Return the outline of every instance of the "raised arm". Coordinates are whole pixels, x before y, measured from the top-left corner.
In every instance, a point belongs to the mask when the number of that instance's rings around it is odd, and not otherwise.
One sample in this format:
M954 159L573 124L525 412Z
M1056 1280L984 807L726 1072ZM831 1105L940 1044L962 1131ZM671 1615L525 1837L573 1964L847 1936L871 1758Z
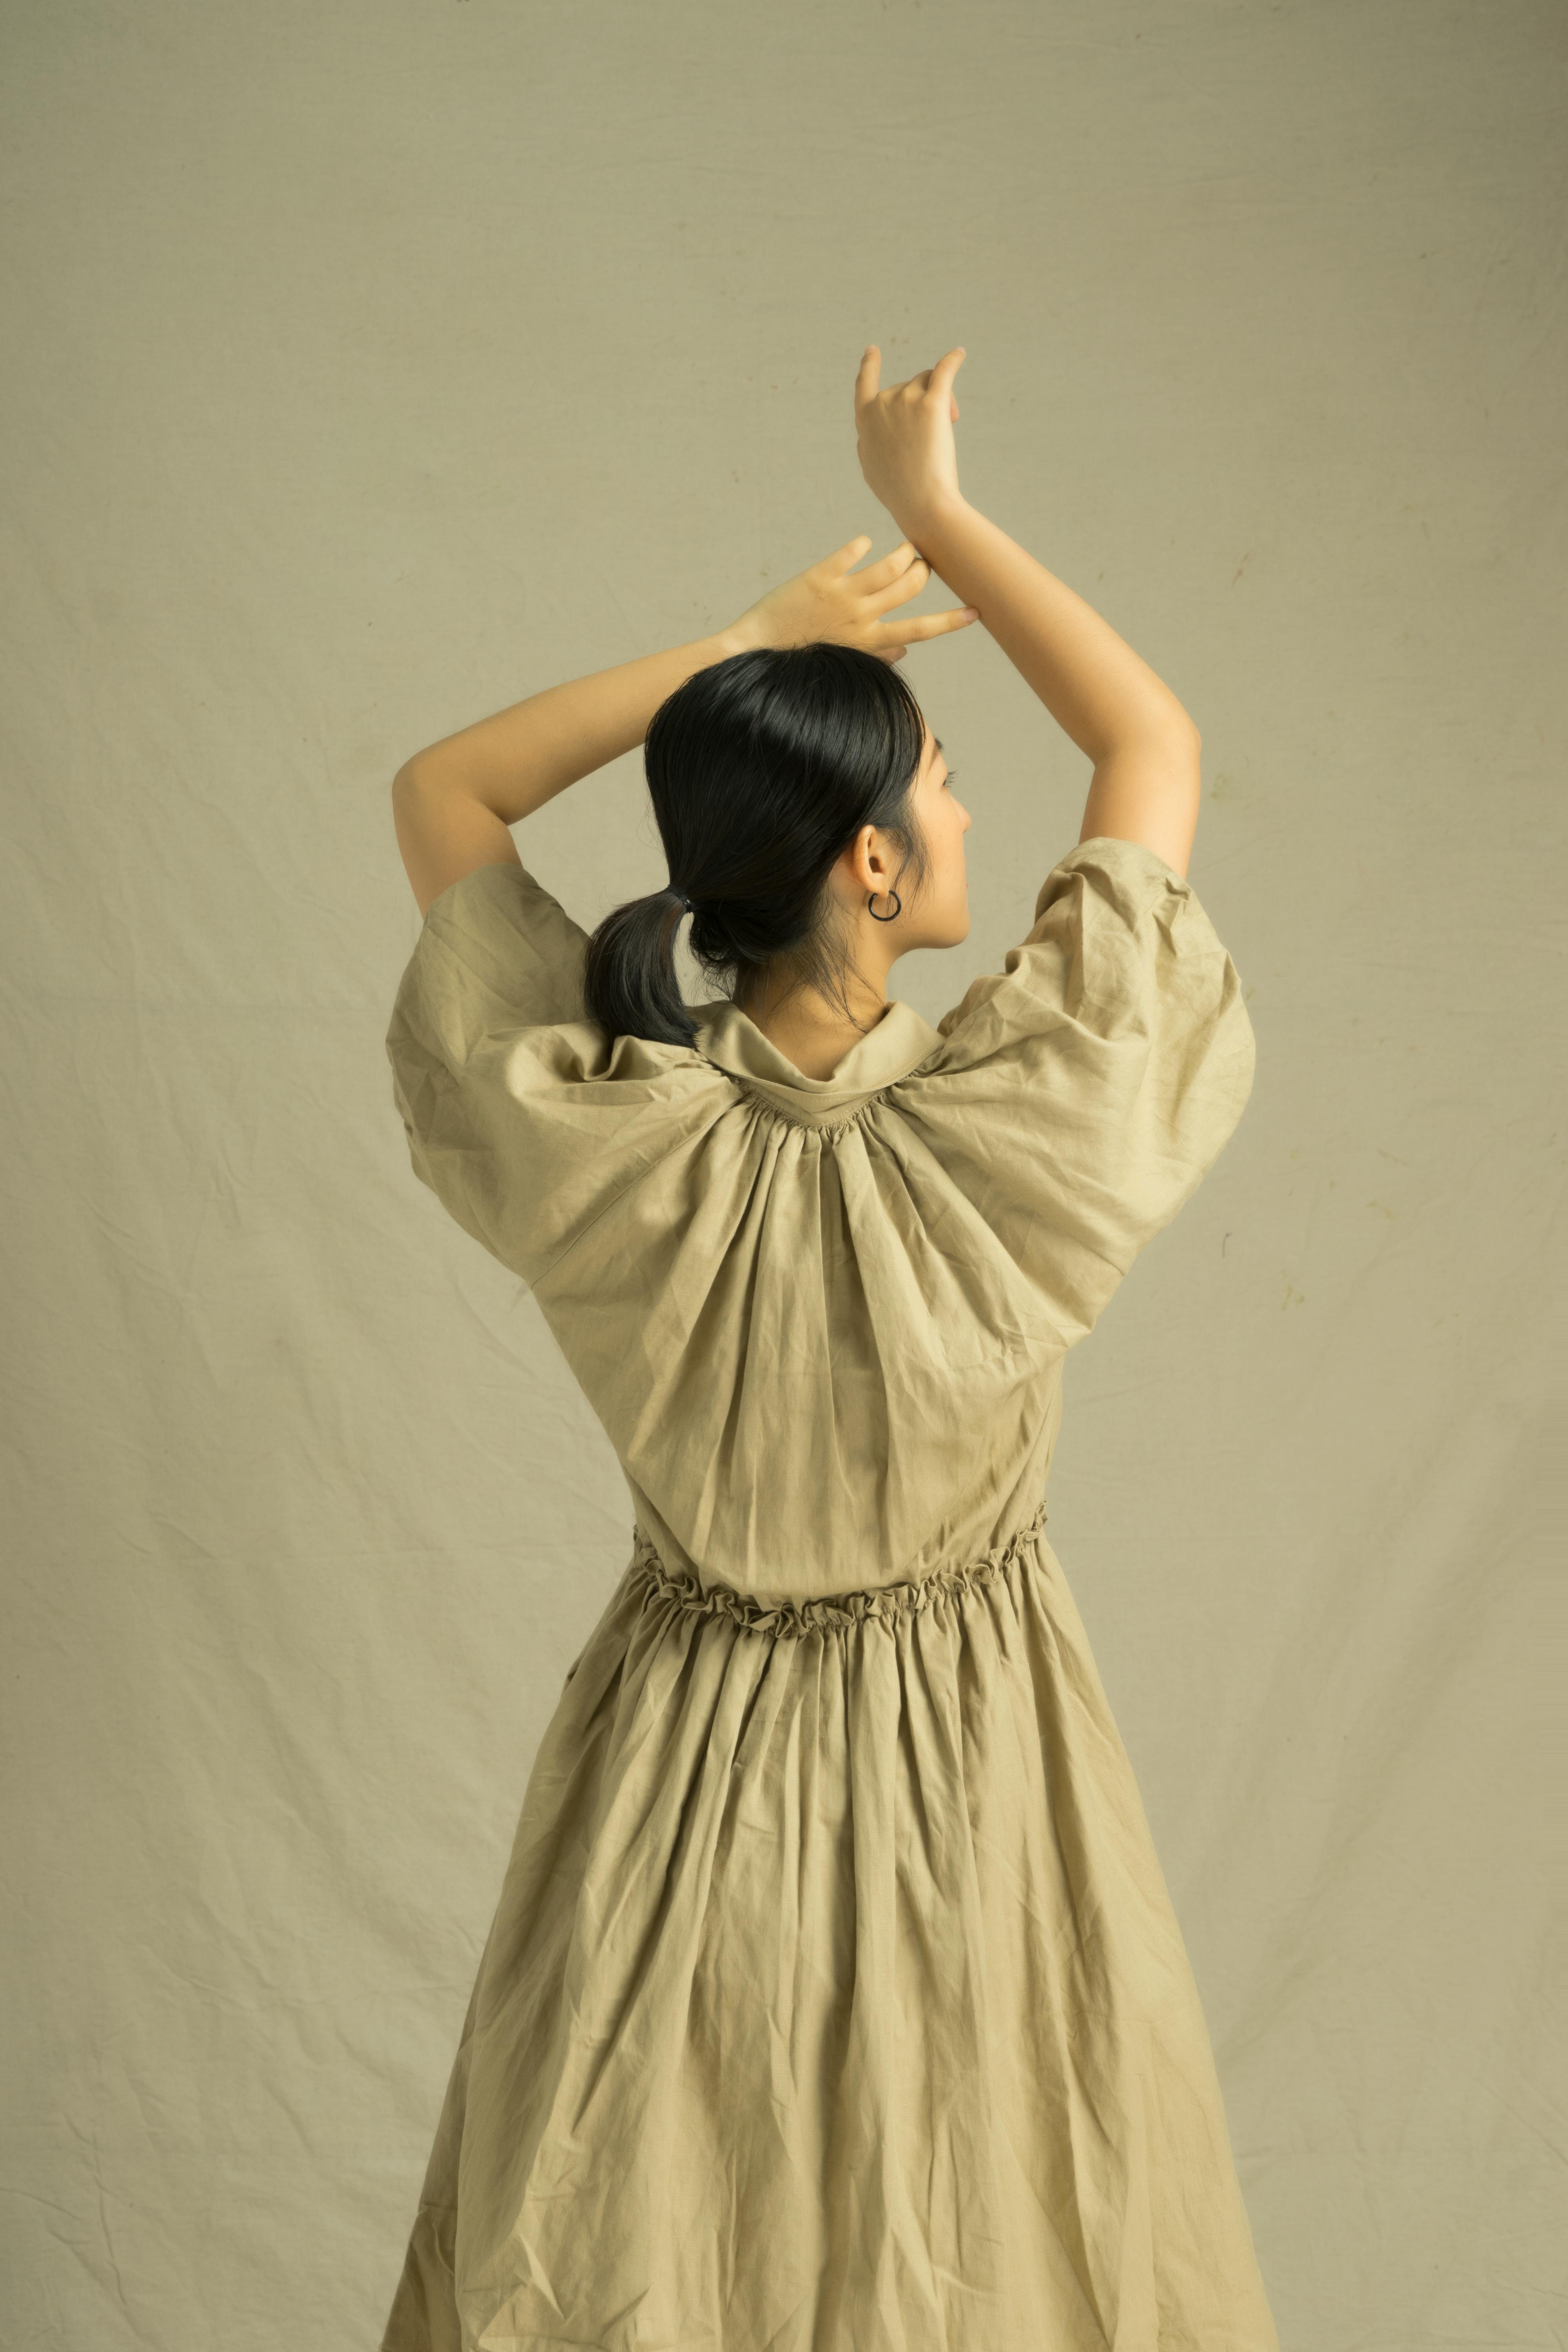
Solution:
M393 783L394 817L399 848L422 914L443 890L481 864L521 863L509 829L555 794L642 742L660 704L698 670L744 651L824 640L853 646L892 662L909 646L972 625L976 614L961 608L904 618L899 611L928 584L931 571L909 541L859 572L852 568L869 551L870 540L862 535L767 593L726 630L544 689L417 752L399 769Z
M970 606L1065 732L1094 763L1079 839L1110 836L1142 843L1184 877L1199 814L1201 782L1199 730L1174 694L1089 605L963 498L959 488L952 425L959 414L952 389L964 350L951 350L931 370L884 392L879 389L879 352L874 344L867 349L856 383L856 418L862 471L868 483L938 576Z
M521 861L509 828L571 784L642 742L660 702L695 672L735 650L727 634L696 641L542 690L426 748L404 763L393 782L393 807L398 846L422 915L440 892L479 865Z

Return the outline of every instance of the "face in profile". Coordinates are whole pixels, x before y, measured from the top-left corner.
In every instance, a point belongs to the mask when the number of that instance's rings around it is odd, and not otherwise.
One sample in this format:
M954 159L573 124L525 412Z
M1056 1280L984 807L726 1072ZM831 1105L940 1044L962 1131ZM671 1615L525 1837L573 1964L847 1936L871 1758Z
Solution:
M964 837L973 819L952 790L950 770L940 742L928 728L920 772L910 795L910 811L925 842L929 870L922 888L905 897L902 919L898 926L900 950L956 945L967 937L970 926Z

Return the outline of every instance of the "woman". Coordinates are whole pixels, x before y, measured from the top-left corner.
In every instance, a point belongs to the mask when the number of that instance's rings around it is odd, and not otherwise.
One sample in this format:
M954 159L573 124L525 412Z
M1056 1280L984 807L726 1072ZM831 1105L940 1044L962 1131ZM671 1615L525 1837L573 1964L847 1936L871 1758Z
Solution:
M961 352L887 391L870 346L855 387L861 470L907 538L863 572L861 538L772 593L721 635L544 692L417 755L394 787L398 841L426 921L398 992L387 1044L415 1169L464 1228L530 1286L625 1466L635 1519L631 1559L544 1731L447 2093L384 2352L584 2346L712 2352L1272 2352L1277 2343L1248 2230L1203 2013L1131 1769L1044 1519L1065 1355L1216 1159L1249 1097L1255 1046L1237 971L1184 878L1200 797L1198 732L1175 698L1103 621L960 496L952 428ZM1079 841L1045 877L1029 934L934 1027L885 989L898 956L965 938L964 809L896 660L978 617L1094 767ZM641 740L670 882L584 933L519 862L510 826ZM688 1009L675 981L674 940L688 911L694 954L726 992ZM966 604L899 621L933 571Z

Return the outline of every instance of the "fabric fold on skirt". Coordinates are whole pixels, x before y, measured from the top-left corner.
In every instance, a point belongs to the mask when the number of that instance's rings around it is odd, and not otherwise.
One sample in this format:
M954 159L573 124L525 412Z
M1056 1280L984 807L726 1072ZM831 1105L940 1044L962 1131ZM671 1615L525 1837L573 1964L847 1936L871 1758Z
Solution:
M639 1531L627 1571L574 1668L540 1747L477 1981L383 2352L479 2352L558 2345L758 2352L1276 2352L1200 2001L1131 1771L1060 1566L1045 1539L1044 1511L994 1552L908 1586L789 1603L700 1585L667 1569Z

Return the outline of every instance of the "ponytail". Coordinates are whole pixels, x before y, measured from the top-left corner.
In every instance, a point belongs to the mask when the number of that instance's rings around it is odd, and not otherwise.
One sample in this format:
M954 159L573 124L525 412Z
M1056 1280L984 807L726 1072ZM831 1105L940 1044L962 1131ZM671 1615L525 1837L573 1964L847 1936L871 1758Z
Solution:
M617 905L602 921L590 938L584 961L584 985L586 1013L612 1037L631 1035L678 1045L691 1045L698 1032L681 993L675 965L674 946L684 908L681 899L668 888Z

